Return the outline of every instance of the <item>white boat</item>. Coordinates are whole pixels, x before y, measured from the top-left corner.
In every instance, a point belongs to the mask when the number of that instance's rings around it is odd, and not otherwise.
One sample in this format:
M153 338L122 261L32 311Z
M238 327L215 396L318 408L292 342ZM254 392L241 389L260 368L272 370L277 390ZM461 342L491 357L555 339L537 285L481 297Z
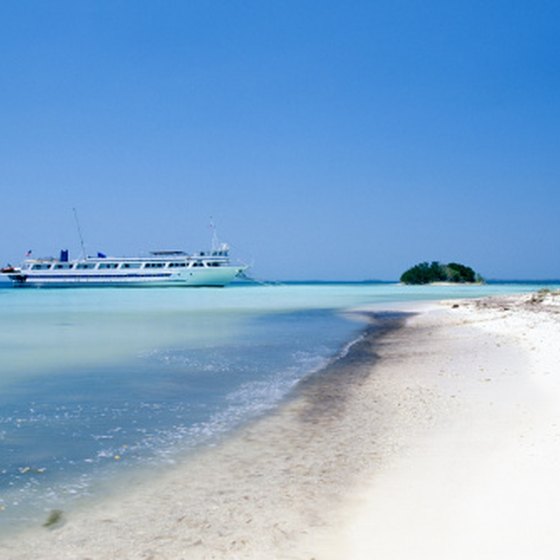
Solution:
M144 257L109 257L100 253L95 257L86 257L70 261L66 250L61 251L59 258L27 258L20 267L6 267L1 270L1 275L10 280L17 286L111 286L134 285L170 285L196 287L222 287L228 285L238 276L242 276L247 267L243 265L231 265L229 258L229 247L223 243L218 249L209 251L190 254L181 251L155 251Z

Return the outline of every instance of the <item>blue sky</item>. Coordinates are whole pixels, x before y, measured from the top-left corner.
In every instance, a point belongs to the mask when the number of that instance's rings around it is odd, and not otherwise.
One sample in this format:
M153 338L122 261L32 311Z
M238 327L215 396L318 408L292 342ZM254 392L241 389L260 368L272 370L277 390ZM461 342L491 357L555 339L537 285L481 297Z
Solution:
M396 279L406 267L423 260L463 261L490 278L560 278L560 6L557 2L303 1L19 1L0 2L0 190L1 194L0 261L18 263L29 248L36 256L54 254L63 247L79 252L72 208L78 209L88 250L119 255L164 248L201 249L209 244L211 215L236 256L253 263L255 276L271 279Z

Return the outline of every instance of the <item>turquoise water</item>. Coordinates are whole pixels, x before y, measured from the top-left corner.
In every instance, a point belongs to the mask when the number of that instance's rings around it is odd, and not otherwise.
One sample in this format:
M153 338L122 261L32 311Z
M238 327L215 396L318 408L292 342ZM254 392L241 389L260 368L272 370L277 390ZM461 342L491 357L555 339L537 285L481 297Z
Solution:
M0 345L2 360L0 367L0 530L40 519L51 509L68 507L85 496L95 494L101 486L128 469L170 463L183 453L214 442L242 423L268 411L278 404L302 378L321 368L359 334L363 326L343 313L352 307L397 302L463 297L534 290L536 286L499 284L476 287L406 287L390 284L296 284L273 286L235 286L225 289L138 288L128 289L0 289Z

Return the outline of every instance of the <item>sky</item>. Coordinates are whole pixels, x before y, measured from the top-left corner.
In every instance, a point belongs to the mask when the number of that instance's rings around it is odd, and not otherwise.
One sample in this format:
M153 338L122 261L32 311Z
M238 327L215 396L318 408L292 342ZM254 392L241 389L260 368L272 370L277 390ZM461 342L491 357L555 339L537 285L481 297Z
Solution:
M353 1L307 0L57 1L6 0L0 4L0 263L19 263L30 248L35 256L56 255L62 247L79 257L80 245L72 208L76 208L89 254L133 255L159 249L201 250L209 246L213 221L221 238L232 246L232 256L252 265L252 274L259 279L394 280L408 267L421 261L464 262L489 279L560 279L560 3L553 1Z

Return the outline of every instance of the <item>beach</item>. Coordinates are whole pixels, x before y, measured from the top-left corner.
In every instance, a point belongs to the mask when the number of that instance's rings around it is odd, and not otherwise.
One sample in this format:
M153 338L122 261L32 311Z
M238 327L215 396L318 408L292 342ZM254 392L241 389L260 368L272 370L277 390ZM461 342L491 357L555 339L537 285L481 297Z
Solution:
M305 560L366 559L558 558L560 541L556 534L560 495L557 473L560 461L560 380L558 376L560 309L556 296L544 294L407 305L384 312L364 308L356 312L369 321L369 327L342 357L301 383L277 410L239 429L235 434L173 466L124 478L118 490L79 509L63 513L48 527L34 527L0 542L0 557L8 560L59 559L292 559Z

